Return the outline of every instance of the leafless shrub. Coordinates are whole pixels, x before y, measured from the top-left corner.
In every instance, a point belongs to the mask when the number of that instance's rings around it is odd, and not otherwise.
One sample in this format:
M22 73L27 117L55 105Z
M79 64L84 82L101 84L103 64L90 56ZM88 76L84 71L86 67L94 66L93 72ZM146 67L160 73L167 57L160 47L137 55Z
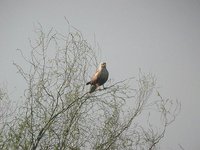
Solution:
M85 85L89 75L94 69L98 63L98 57L95 52L83 37L80 31L74 29L68 33L62 34L51 28L47 33L40 24L35 31L37 37L34 43L30 40L31 52L30 57L25 57L20 49L19 51L26 62L29 66L28 70L23 68L20 64L14 63L20 75L25 79L27 86L24 93L24 102L14 120L8 125L0 144L0 149L29 149L33 150L40 149L57 149L62 150L67 149L72 150L87 149L106 150L137 149L144 150L148 149L150 150L159 148L159 142L164 136L167 128L175 119L180 109L180 102L162 98L157 90L155 77L150 74L139 73L139 78L136 80L132 78L114 83L110 80L105 89L99 90L91 94L87 93L89 89ZM149 121L150 115L146 116L142 114L149 114L153 110L160 115L159 124L159 130ZM141 116L147 121L147 126L143 126L143 123L138 120ZM157 97L151 98L154 92L157 92ZM134 90L132 82L135 86Z

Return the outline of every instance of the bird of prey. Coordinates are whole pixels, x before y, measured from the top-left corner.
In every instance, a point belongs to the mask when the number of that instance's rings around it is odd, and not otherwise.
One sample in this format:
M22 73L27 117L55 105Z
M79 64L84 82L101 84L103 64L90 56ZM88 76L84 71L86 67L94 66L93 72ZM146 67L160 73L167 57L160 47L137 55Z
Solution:
M92 76L91 81L87 82L86 85L90 84L91 86L89 93L91 93L95 91L96 89L97 88L102 85L104 85L104 84L108 79L109 73L107 69L106 68L106 63L104 62L102 63L101 63L95 74Z

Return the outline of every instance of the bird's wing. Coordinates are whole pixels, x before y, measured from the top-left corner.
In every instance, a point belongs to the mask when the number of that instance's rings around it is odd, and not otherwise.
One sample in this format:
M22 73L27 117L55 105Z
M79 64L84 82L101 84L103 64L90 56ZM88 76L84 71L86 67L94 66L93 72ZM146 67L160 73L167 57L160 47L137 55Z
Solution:
M97 82L99 75L100 71L101 70L97 69L95 74L93 76L91 80L93 84Z

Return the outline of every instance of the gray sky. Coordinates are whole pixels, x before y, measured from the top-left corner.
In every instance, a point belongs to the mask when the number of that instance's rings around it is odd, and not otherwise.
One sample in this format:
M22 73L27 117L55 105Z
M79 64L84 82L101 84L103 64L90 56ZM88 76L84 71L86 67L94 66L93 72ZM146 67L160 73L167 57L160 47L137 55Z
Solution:
M0 76L0 84L7 84L13 93L17 93L22 86L20 76L16 74L16 70L12 63L14 61L20 62L18 54L15 49L19 48L28 53L28 38L33 36L33 24L39 22L43 25L49 27L54 27L60 31L66 31L67 27L64 16L69 20L71 24L82 32L85 38L92 42L95 34L96 40L100 45L102 52L102 60L107 61L108 68L110 72L110 77L117 80L133 76L137 76L139 68L146 72L150 72L156 75L158 79L158 84L161 88L161 93L164 97L168 97L180 100L182 104L182 110L175 123L170 126L163 142L165 149L174 150L178 148L178 143L187 149L198 150L200 147L199 138L200 140L200 112L199 108L200 104L200 51L199 47L200 41L200 0L154 0L150 1L138 0L100 0L102 1L92 0L79 1L73 0L16 0L0 0L0 65L1 69Z

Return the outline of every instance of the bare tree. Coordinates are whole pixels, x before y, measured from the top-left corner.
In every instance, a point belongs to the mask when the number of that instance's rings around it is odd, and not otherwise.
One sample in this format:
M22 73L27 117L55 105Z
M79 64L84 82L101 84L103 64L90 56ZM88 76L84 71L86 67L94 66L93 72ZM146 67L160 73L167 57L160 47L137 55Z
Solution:
M42 149L47 150L51 149L68 150L90 149L101 150L119 150L123 149L130 150L148 150L159 149L159 142L164 136L167 128L175 119L180 109L180 102L163 98L157 90L156 85L156 80L153 75L140 72L138 78L132 78L117 82L109 81L106 88L98 90L92 94L88 93L89 89L85 84L89 77L89 75L96 67L99 61L94 49L90 46L79 31L75 29L70 29L68 33L62 34L52 28L47 33L40 24L35 30L37 36L34 42L30 41L31 52L30 57L25 57L20 49L19 51L29 67L29 69L25 69L21 65L14 63L19 73L25 80L27 87L24 92L24 102L13 120L7 124L1 139L0 144L0 149L16 149L31 150ZM151 120L153 115L152 112L156 114L160 119L156 127Z

